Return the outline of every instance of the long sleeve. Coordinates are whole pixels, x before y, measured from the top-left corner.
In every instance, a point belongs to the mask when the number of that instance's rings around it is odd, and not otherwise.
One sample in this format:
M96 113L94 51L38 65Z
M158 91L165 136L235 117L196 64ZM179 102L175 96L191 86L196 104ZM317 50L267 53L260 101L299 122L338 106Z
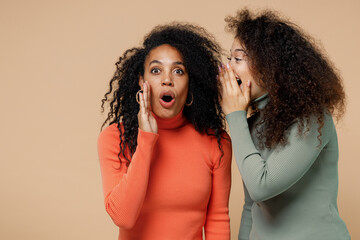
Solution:
M252 200L256 202L264 201L278 195L288 189L300 179L307 172L331 138L336 133L333 121L331 115L324 114L324 125L321 130L321 145L318 139L318 123L313 119L311 119L310 130L303 135L299 136L298 131L298 124L295 123L289 127L288 143L284 146L279 146L271 150L270 154L265 160L256 148L251 137L246 117L246 111L237 111L227 115L226 118L229 125L236 161L245 185Z
M244 184L243 185L245 198L245 202L243 208L241 219L241 222L238 236L238 240L249 240L250 233L252 226L252 216L251 209L253 204L253 200L251 199L247 190Z
M106 210L116 225L125 229L131 229L135 224L143 203L146 194L148 183L150 166L153 148L157 140L158 135L153 133L145 132L139 129L137 141L138 145L136 151L132 157L130 166L126 168L126 161L120 157L122 162L121 166L118 158L120 138L118 130L115 125L111 125L100 134L98 140L98 152L100 162Z
M205 240L230 240L230 221L228 213L229 212L228 208L229 198L231 183L231 167L232 151L230 137L226 134L224 134L227 139L222 139L222 147L224 155L221 158L221 153L219 149L216 141L213 142L217 145L212 147L216 152L213 156L215 165L213 169L212 176L212 190L208 206L206 222L204 227L205 229Z

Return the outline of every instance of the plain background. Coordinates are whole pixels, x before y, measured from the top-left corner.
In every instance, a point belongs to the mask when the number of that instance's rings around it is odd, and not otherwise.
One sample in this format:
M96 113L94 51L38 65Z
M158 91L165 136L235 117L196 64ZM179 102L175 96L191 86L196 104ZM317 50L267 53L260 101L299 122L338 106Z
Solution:
M358 154L360 133L359 123L360 117L357 105L359 101L359 80L360 4L359 0L328 1L303 0L299 1L278 0L244 1L239 0L219 1L194 0L172 1L157 0L151 1L102 1L98 0L28 1L0 0L0 115L0 192L0 239L8 240L19 239L50 240L101 239L112 240L117 239L117 228L105 212L96 144L101 124L104 119L100 112L100 101L108 88L108 83L114 71L117 58L129 47L138 46L144 35L156 25L175 20L186 21L201 25L214 34L225 49L230 49L232 36L224 31L224 17L245 6L251 9L276 9L299 25L320 43L343 76L348 102L346 115L337 127L340 147L339 172L340 177L338 202L340 214L346 223L353 239L360 239L360 230L358 226L360 211L359 169L360 165ZM230 204L232 238L236 240L243 200L241 178L233 161L233 180Z

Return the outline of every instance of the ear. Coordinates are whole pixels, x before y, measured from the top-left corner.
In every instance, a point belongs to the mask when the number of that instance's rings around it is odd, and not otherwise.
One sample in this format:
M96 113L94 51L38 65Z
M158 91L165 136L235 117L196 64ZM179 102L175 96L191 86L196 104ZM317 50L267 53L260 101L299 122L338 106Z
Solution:
M139 84L141 90L143 90L143 86L144 82L143 75L142 77L140 73L139 76L139 80L138 84Z

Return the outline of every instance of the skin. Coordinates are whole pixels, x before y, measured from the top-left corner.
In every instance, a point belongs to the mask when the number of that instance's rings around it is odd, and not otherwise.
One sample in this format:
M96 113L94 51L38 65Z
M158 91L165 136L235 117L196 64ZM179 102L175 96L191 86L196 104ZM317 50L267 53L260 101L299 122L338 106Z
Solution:
M144 75L139 77L139 84L144 93L139 93L140 103L140 109L138 114L139 128L144 131L156 133L158 129L156 121L151 112L152 112L157 116L163 118L171 118L179 114L185 105L188 93L189 79L187 71L185 67L183 58L180 52L175 48L167 44L163 44L151 50L146 59L144 65ZM173 93L175 101L170 107L164 107L161 103L161 95L165 92L169 92Z
M225 67L224 65L219 68L219 79L222 86L222 99L221 104L223 111L226 115L232 112L237 111L243 110L247 111L251 101L261 96L266 93L266 89L260 86L260 81L255 79L254 75L250 69L248 56L247 56L245 47L244 47L239 39L235 38L230 51L231 57L228 58L229 60ZM239 85L236 79L240 79L242 83Z

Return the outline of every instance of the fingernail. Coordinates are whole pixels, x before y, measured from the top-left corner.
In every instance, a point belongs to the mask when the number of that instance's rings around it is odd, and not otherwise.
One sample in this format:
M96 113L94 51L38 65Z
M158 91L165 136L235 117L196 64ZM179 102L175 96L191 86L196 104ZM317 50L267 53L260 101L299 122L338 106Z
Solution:
M229 63L226 64L227 68L231 68L230 67Z
M247 85L249 88L250 86L250 82L251 84L250 80L248 80Z
M218 66L219 72L221 73L222 72L221 67L222 66Z

